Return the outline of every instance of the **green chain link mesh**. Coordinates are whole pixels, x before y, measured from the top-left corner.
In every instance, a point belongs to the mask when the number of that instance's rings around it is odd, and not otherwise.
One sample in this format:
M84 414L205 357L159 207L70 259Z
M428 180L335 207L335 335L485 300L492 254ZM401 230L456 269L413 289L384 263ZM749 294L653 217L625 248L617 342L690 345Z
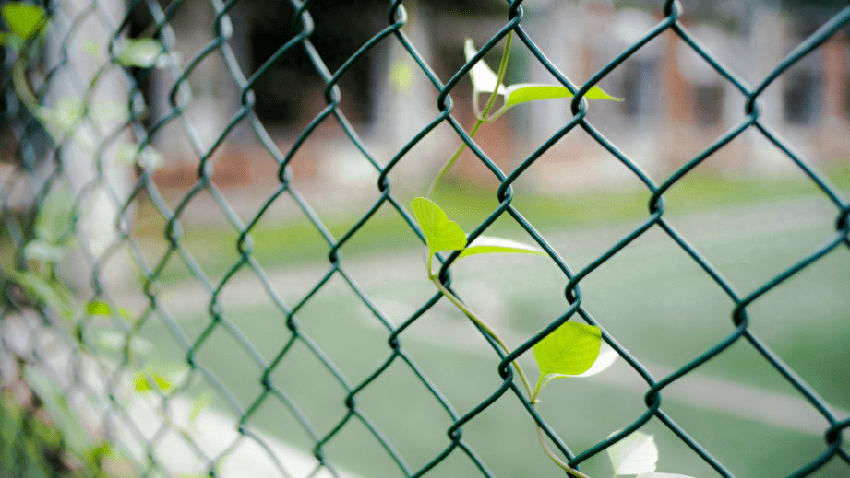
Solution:
M472 67L467 63L443 84L403 30L409 19L402 0L392 1L386 11L389 22L333 72L311 42L321 35L311 17L321 2L291 0L295 35L277 49L259 69L246 77L231 48L232 26L228 13L239 2L212 0L215 38L174 75L167 115L151 121L134 112L127 124L95 133L94 172L81 185L66 157L74 148L74 133L52 142L19 101L11 85L12 55L5 54L5 122L14 133L14 168L1 185L4 267L26 270L25 246L35 237L36 217L49 201L66 202L75 221L62 235L80 248L79 265L91 290L82 294L81 303L102 299L115 310L123 304L105 272L127 252L141 275L142 305L127 322L115 316L109 322L125 345L155 322L167 328L192 378L152 399L160 411L143 424L133 402L120 397L136 364L131 354L101 355L87 334L101 323L86 314L70 329L49 303L28 302L10 282L5 285L0 323L3 329L3 389L20 391L20 382L36 380L24 371L38 369L71 405L89 404L90 415L81 421L108 440L118 441L140 465L133 473L143 476L179 475L163 457L163 445L178 435L184 453L203 463L200 473L226 477L227 458L246 445L259 450L257 460L272 463L280 476L296 476L289 462L255 426L257 410L272 406L305 436L312 450L315 472L344 477L333 448L349 428L365 429L364 450L381 447L392 464L386 476L442 476L441 463L461 459L466 476L506 476L481 458L494 452L474 449L462 433L473 421L493 419L486 412L507 400L520 405L507 420L529 422L525 412L543 428L557 451L576 467L604 452L616 439L653 422L662 424L719 476L735 475L662 407L666 389L736 344L747 345L780 374L822 419L823 446L818 456L798 457L802 465L789 476L812 476L828 468L833 476L850 476L850 455L842 440L850 418L839 415L749 327L748 310L764 295L813 264L850 251L850 205L840 191L762 120L760 100L765 88L850 22L850 7L844 8L797 46L757 85L748 84L701 46L679 21L685 7L672 0L663 3L663 20L582 85L574 85L543 53L524 31L522 1L510 2L502 27L481 48L489 52L513 30L516 42L557 81L577 93L571 104L572 118L512 170L503 172L466 133L453 112L453 92ZM500 183L494 194L498 204L470 235L482 235L499 219L512 221L549 254L566 281L567 309L505 356L486 334L498 366L477 371L497 380L490 389L474 391L484 398L462 413L445 397L405 346L405 332L424 319L442 297L436 292L396 326L359 285L341 252L380 211L392 210L409 226L408 235L423 238L407 208L393 195L390 174L431 131L448 125ZM669 374L653 374L622 346L606 331L603 338L642 380L644 407L613 437L578 446L583 431L551 426L531 405L508 365L566 320L581 320L607 329L590 314L594 301L584 299L579 285L595 271L650 230L661 231L697 264L732 304L728 336ZM665 217L664 195L703 162L746 131L761 134L798 168L834 206L834 234L820 247L800 257L796 263L747 292L734 287ZM666 178L655 180L586 118L592 107L581 95L665 32L672 32L747 100L742 120ZM512 203L515 183L554 143L569 133L591 137L644 185L651 195L645 220L581 270L573 270ZM438 114L386 162L372 154L342 111L343 94L339 84L371 50L388 41L401 46L436 92ZM297 190L290 161L321 125L336 123L377 175L377 199L353 226L336 236ZM252 233L270 209L283 202L294 204L326 244L327 266L295 300L284 300L255 254ZM321 81L326 104L286 151L279 150L255 112L254 86L281 58L304 53ZM164 197L147 167L137 167L129 191L122 191L106 165L106 153L129 129L145 147L157 132L178 124L192 141L198 172L186 194L172 202ZM421 385L396 398L401 401L418 392L435 405L433 421L446 420L443 437L425 437L437 451L426 462L413 464L376 423L391 420L405 426L406 416L380 417L360 404L385 374L396 373L404 367ZM278 188L249 215L238 212L212 178L214 153L224 140L240 127L256 137L278 170ZM212 146L204 146L193 131L180 93L197 67L210 57L220 57L241 93L238 109ZM381 344L359 344L352 336L349 352L329 349L299 321L299 312L310 307L334 283L350 290L369 311L373 321L381 327ZM236 415L235 433L213 453L196 443L188 431L164 417L178 408L176 396L189 390L192 380L203 382L223 408ZM185 238L181 216L203 198L205 207L220 210L233 230L237 259L221 277L204 270ZM264 294L278 311L272 331L281 338L274 351L260 350L228 312L221 301L235 277L248 273L255 278L256 294ZM191 334L167 303L168 294L182 294L161 280L173 263L183 264L202 290L208 307L206 321ZM95 18L110 34L110 49L129 25L129 14L114 21L101 1L78 8L54 1L44 5L56 25L63 25L69 39L81 33L78 26ZM288 388L275 374L294 355L311 357L339 392L333 400ZM22 412L24 427L12 430L4 423L1 476L20 476L27 468L26 437L37 433L37 408ZM153 20L146 33L170 50L175 40L169 22L192 2L177 0L165 6L150 0L131 0L125 12L144 10ZM244 354L255 365L240 372L241 382L260 386L248 400L221 379L206 361L210 354ZM62 77L75 75L74 56L63 50L44 58L35 93L44 105L54 101L49 92ZM99 194L111 205L112 243L93 245L83 218ZM103 68L120 68L131 112L143 94L137 81L148 73L118 66L113 53ZM343 372L336 355L356 361L358 352L378 357L378 365L357 378ZM152 252L134 230L148 219L152 215L164 234ZM313 401L330 404L319 421L303 409ZM98 89L95 83L76 82L73 93L85 98ZM228 350L209 350L215 337L227 336ZM22 212L12 199L23 195L35 198ZM450 266L445 263L440 276L447 286L450 282ZM67 436L55 449L73 445ZM539 449L529 456L548 461ZM827 362L848 360L846 356L824 358ZM417 435L416 424L410 423L407 434ZM772 469L759 476L779 476Z

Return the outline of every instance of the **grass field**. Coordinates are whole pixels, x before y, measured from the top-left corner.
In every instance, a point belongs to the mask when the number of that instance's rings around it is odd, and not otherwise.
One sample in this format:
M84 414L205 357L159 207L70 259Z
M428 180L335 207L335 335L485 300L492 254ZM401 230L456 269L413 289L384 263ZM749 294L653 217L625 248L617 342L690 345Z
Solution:
M738 477L786 476L824 451L823 433L827 426L780 375L745 342L741 342L662 392L662 408ZM606 330L659 380L732 333L732 301L661 231L654 228L581 281L583 305ZM833 251L749 306L750 328L845 417L850 405L850 326L850 254L846 248ZM720 272L743 297L812 252L834 235L835 210L821 197L804 195L791 199L715 209L672 215L670 221ZM453 266L453 284L463 298L515 347L566 311L565 278L550 259L536 257L478 256ZM496 355L460 313L443 300L399 335L403 350L420 367L460 417L491 395L499 386ZM384 435L413 474L449 446L447 430L454 420L398 356L385 371L354 396L355 405ZM642 399L648 387L621 361L596 378L556 381L546 390L539 408L544 418L573 451L580 452L636 420L646 410ZM387 330L337 273L295 316L301 332L318 345L351 387L357 387L391 357ZM495 476L509 478L563 476L539 449L529 415L510 392L462 427L463 438ZM342 264L394 328L403 322L436 292L425 280L420 251L376 254L367 247ZM346 390L302 341L296 341L271 374L272 382L291 399L319 437L328 434L346 415ZM220 296L223 316L247 338L265 362L270 363L291 337L284 312L274 306L250 272L241 270ZM264 391L259 380L264 370L231 333L219 324L196 348L197 361L228 389L241 410L248 410ZM332 463L367 477L406 476L355 416L322 449ZM567 229L544 228L544 236L575 272L583 268L642 222L637 215L625 215L612 225L587 224ZM278 398L269 395L246 420L248 425L309 451L317 445ZM655 418L644 429L655 434L661 453L659 471L685 473L699 478L717 475ZM296 266L267 269L271 284L287 305L293 306L328 272L328 264L303 262ZM157 344L162 360L182 360L186 352L156 315L141 329L141 335ZM470 459L457 449L425 477L481 477ZM192 344L210 324L209 314L178 307L175 324ZM593 478L612 476L604 453L582 465ZM813 477L846 477L848 466L833 462ZM362 240L381 236L383 223L367 224ZM536 377L530 352L519 360L534 381ZM215 408L232 413L233 407L218 393ZM193 302L192 293L175 292L174 302ZM500 227L506 234L523 238L509 223Z

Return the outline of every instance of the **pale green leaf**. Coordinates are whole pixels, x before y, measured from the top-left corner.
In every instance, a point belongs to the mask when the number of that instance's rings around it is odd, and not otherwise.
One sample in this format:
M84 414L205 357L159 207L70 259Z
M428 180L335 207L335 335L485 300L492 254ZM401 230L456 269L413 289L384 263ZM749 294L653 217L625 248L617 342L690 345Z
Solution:
M158 41L150 39L140 39L138 40L126 40L120 48L116 58L119 63L125 66L133 66L147 68L156 65L158 57L163 53L163 49L162 44Z
M54 263L60 261L64 256L66 252L66 247L38 239L35 239L28 242L24 249L24 255L29 260L36 260L45 263Z
M527 253L545 255L545 253L534 246L528 245L515 241L507 239L480 236L474 240L467 248L463 250L459 256L461 258L474 254L485 253Z
M408 62L404 60L397 60L392 65L389 71L390 82L394 89L398 91L405 91L409 89L413 83L414 79L414 70Z
M578 322L568 321L563 324L554 331L545 337L533 347L533 354L543 377L552 374L562 376L572 376L579 375L590 369L599 355L601 344L601 332L598 327Z
M22 39L27 39L39 33L44 27L46 23L46 19L42 8L34 5L27 5L16 2L10 2L2 7L2 15L5 19L11 30Z
M212 397L212 393L208 390L206 390L198 396L193 402L190 413L189 418L189 423L194 423L202 412L209 407Z
M555 86L539 84L522 83L509 86L506 92L507 98L504 108L506 109L521 103L534 100L565 98L570 98L574 96L572 92L567 88L563 86ZM620 99L609 95L598 87L593 87L588 90L584 97L588 99L604 99L618 101L623 101Z
M172 388L173 386L172 382L157 372L153 371L136 372L134 383L135 381L135 390L139 392L146 392L154 390L154 384L159 391L166 391Z
M476 95L480 93L491 93L496 90L496 85L498 77L486 64L482 59L474 65L470 71L473 87L473 94ZM465 39L464 51L467 62L470 61L477 52L471 39ZM507 95L507 90L503 85L499 85L498 89L498 93L502 95Z
M635 431L607 449L615 474L638 474L651 472L655 471L658 458L658 450L655 444L652 436L636 431Z
M650 472L648 473L644 473L638 474L636 478L695 478L693 476L674 473L654 472Z
M418 197L413 200L412 205L413 212L422 231L430 254L441 251L457 251L465 249L467 239L462 229L456 222L449 220L444 211L432 201L423 197Z
M64 97L57 100L53 107L42 107L40 110L40 116L41 120L51 124L61 131L67 132L75 128L83 118L83 114L85 110L85 106L81 99L69 97Z
M88 314L93 315L107 316L111 314L111 308L108 303L102 300L93 300L86 305L86 310Z

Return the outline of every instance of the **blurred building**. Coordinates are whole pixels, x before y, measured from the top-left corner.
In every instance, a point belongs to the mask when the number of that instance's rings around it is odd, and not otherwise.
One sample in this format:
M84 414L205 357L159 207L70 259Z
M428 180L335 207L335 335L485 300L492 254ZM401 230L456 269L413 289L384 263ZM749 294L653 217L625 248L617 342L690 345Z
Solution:
M218 18L209 2L187 2L153 15L144 1L132 5L129 36L149 35L158 15L167 15L170 28L162 33L165 42L181 54L182 62L169 68L139 72L139 84L149 104L148 126L154 128L153 143L168 159L155 178L164 186L192 183L197 179L198 157L209 157L214 179L218 185L239 187L277 179L278 160L285 159L302 134L327 107L330 91L325 85L360 47L388 26L386 0L317 0L310 4L309 17L297 17L288 2L239 1ZM597 84L624 102L592 101L587 119L607 138L654 177L662 177L700 153L746 117L744 94L669 29L632 55ZM761 119L818 166L850 157L850 37L847 26L769 85L760 97ZM407 142L438 116L437 89L392 34L374 45L339 77L339 109L379 165L389 162ZM683 1L685 14L680 21L697 42L750 89L764 79L794 47L829 19L844 2L764 1ZM581 85L662 21L660 1L649 10L639 8L648 2L539 0L524 6L523 28L546 55L574 84ZM420 56L444 85L463 64L462 44L470 36L479 48L506 24L505 2L494 0L406 0L403 4L408 16L404 31ZM526 182L552 188L595 186L632 181L631 173L580 130L563 137L522 176ZM572 119L568 100L536 102L513 109L506 117L481 129L475 140L502 169L512 169ZM289 161L297 178L321 182L356 181L373 184L377 175L331 115L315 127ZM751 130L710 158L704 166L731 173L779 171L790 165L781 152ZM456 133L443 123L411 150L395 170L407 179L426 182L460 143ZM515 40L509 68L509 82L557 83L523 45ZM451 90L452 114L468 129L472 123L469 80L464 78ZM491 173L468 157L457 170L470 177L486 180ZM245 105L251 105L264 129L260 135L247 117L235 122ZM307 30L315 54L312 58L296 40ZM486 58L494 69L501 53L494 50ZM268 139L282 152L269 152ZM213 51L193 62L206 49Z

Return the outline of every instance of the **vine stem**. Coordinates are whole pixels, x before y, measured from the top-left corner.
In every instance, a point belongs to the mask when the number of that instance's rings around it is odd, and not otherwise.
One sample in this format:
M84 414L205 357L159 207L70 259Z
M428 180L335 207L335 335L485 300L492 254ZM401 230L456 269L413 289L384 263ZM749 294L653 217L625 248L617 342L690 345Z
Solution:
M429 262L429 277L443 295L447 298L471 320L493 338L506 354L511 352L505 343L498 335L484 320L480 318L467 306L441 283L436 275L430 273L430 259ZM547 445L543 428L536 425L539 440L547 456L557 465L571 476L575 478L591 478L575 469L559 458ZM540 389L538 385L533 391L528 380L519 363L513 360L512 364L520 377L525 388L529 396L533 408L536 408L537 399L537 395Z
M443 295L447 298L471 320L480 327L492 338L493 338L507 355L511 352L505 343L492 328L487 325L485 321L481 319L468 307L464 304L442 284L440 282L437 276L429 274L431 279ZM515 360L512 364L520 377L525 388L530 397L533 392L530 384L520 365Z
M429 250L427 262L428 276L442 294L447 298L474 323L493 339L506 354L510 354L510 349L494 330L482 319L478 316L445 286L441 283L437 275L432 273L432 263L433 255ZM483 124L498 118L503 109L498 111L491 117L487 117L498 95L498 88L501 84L505 74L509 57L513 31L507 34L505 49L500 63L495 86L482 112L475 111L477 120L468 134L471 139ZM538 425L536 427L539 440L547 456L558 466L574 478L591 478L586 475L574 469L570 465L559 458L547 445L543 428ZM437 185L460 156L466 146L466 142L462 142L455 153L444 165L428 188L425 197L430 199ZM539 383L533 390L525 374L517 361L510 362L521 379L521 380L531 401L532 408L535 408L539 389ZM473 105L477 105L476 97ZM479 94L473 90L474 95Z
M506 38L506 44L502 58L500 63L495 86L482 113L475 111L477 119L470 132L468 137L472 138L481 126L492 119L487 116L493 106L498 95L498 88L501 84L505 74L510 53L513 31L510 31ZM467 144L462 141L460 145L452 157L446 162L430 185L426 193L425 197L430 199L438 183L442 180L449 170L460 156ZM478 94L473 88L473 95Z

